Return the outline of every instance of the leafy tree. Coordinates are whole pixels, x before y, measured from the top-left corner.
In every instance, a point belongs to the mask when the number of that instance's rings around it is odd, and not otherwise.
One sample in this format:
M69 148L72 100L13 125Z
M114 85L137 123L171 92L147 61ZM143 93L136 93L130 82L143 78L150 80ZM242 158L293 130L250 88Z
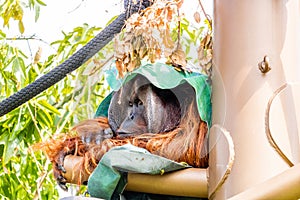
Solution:
M104 82L103 69L113 57L113 46L112 42L80 68L70 74L64 79L11 112L0 118L0 195L1 199L57 199L58 195L55 182L51 173L51 164L42 153L32 151L31 146L56 134L68 131L71 126L84 119L92 118L98 105L109 92L109 88ZM32 41L40 38L30 37L10 38L0 27L0 101L6 98L29 84L61 63L95 36L102 29L98 27L90 27L87 23L75 28L70 33L63 32L63 38L51 43L51 48L56 48L56 53L51 55L44 61L40 61L40 51L37 51L33 59L19 48L11 44L10 40L23 40ZM35 21L39 18L41 8L47 4L40 0L6 0L0 3L0 15L3 20L3 27L9 27L11 19L18 21L19 32L23 33L26 27L23 23L23 12L35 12ZM191 27L189 21L185 19L181 21L180 33L187 37L182 37L182 44L187 56L187 60L197 64L198 61L193 54L190 55L191 49L196 47L200 37L202 44L208 33L211 34L211 29L207 28L210 22L200 28ZM203 45L209 45L208 41ZM174 33L177 34L177 28Z
M100 70L112 54L112 45L110 44L91 59L82 67L69 75L63 80L11 112L0 118L0 156L1 160L0 171L0 195L1 199L54 199L58 198L55 182L51 175L51 165L42 153L35 153L30 149L31 145L45 139L52 137L53 133L63 132L67 130L74 124L83 119L92 118L97 106L106 95L108 91L107 86L103 85L103 74ZM63 38L50 44L53 48L57 49L56 54L51 55L43 62L39 61L39 51L36 53L34 61L30 62L30 57L17 47L11 45L5 31L0 29L0 100L4 99L26 86L40 76L46 73L62 62L77 50L93 38L102 29L98 27L91 27L87 24L83 24L83 26L77 27L68 33L63 33ZM10 20L17 20L19 23L19 29L20 33L24 33L23 16L24 10L34 10L37 21L40 11L40 7L46 4L39 0L17 1L5 0L0 6L0 14L3 19L3 25L9 27ZM33 37L26 38L22 37L15 40L25 40L38 39Z

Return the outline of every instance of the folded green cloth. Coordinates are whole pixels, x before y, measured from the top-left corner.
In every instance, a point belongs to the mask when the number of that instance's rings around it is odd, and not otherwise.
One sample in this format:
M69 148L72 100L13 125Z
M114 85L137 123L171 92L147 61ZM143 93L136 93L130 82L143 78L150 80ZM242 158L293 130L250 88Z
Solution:
M121 194L126 185L126 180L120 178L124 172L151 174L161 174L189 167L186 163L178 163L160 156L154 155L150 153L146 150L129 144L121 146L114 147L104 155L97 167L94 171L90 177L88 181L88 190L91 196L101 198L107 199L111 199L114 192ZM120 191L115 191L119 183L118 190ZM126 179L126 175L124 178Z

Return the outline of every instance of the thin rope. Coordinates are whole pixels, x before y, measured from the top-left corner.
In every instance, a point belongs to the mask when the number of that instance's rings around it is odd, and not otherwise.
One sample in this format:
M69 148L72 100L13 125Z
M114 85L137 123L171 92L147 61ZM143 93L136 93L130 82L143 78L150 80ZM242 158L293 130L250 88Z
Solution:
M209 195L208 199L213 199L218 191L220 190L229 176L231 172L234 162L235 156L234 145L233 140L230 134L226 129L221 126L217 124L213 126L215 126L220 129L223 134L225 137L227 141L228 145L229 154L228 163L226 167L226 170L223 175L219 182Z
M290 160L283 152L279 147L275 141L271 133L270 128L270 109L273 101L275 97L279 94L287 87L287 83L285 83L285 84L278 88L273 94L269 100L267 106L265 114L265 132L267 137L270 144L279 155L290 167L294 166L294 165Z

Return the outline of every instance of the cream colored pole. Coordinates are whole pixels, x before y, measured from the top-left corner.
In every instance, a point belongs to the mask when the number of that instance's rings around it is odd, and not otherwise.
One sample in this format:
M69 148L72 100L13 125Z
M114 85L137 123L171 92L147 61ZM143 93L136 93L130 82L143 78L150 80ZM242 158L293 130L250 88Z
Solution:
M125 190L132 191L150 193L159 194L181 196L196 197L200 197L207 198L207 169L193 168L187 168L189 169L180 170L162 175L152 175L133 173L128 173L128 183ZM81 170L81 164L83 160L83 157L68 155L64 161L64 166L67 173L64 174L64 176L67 180L68 183L81 184L88 181L89 174L85 173L85 170Z
M230 198L229 200L246 200L261 199L272 200L277 199L275 200L299 199L300 195L300 164L297 164L280 174L267 180L244 191L235 196Z
M213 81L213 124L219 124L230 132L235 146L235 158L232 170L225 182L212 199L227 199L290 168L278 155L269 144L265 132L265 112L268 101L274 91L286 82L299 81L300 71L300 4L299 0L214 0L214 58ZM279 145L294 164L300 161L298 127L290 119L294 120L295 116L286 115L286 110L292 110L294 102L287 98L280 98L281 105L273 108L272 121L270 125L275 138ZM209 195L213 193L227 167L228 146L219 132L213 130L210 134ZM263 74L258 68L258 63L262 61L266 54L269 59L272 70Z

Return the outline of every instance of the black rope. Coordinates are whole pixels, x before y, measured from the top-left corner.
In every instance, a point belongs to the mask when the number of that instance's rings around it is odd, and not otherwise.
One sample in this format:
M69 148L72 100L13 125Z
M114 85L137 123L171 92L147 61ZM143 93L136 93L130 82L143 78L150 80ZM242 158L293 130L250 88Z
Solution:
M61 64L49 72L16 93L5 99L0 103L0 117L8 113L21 105L58 82L64 78L68 73L70 73L78 68L94 55L113 39L115 34L119 33L124 26L126 19L132 14L139 11L144 9L150 5L150 0L141 0L136 3L131 2L134 0L125 0L124 5L126 12L122 14L104 29L94 38L65 61Z

